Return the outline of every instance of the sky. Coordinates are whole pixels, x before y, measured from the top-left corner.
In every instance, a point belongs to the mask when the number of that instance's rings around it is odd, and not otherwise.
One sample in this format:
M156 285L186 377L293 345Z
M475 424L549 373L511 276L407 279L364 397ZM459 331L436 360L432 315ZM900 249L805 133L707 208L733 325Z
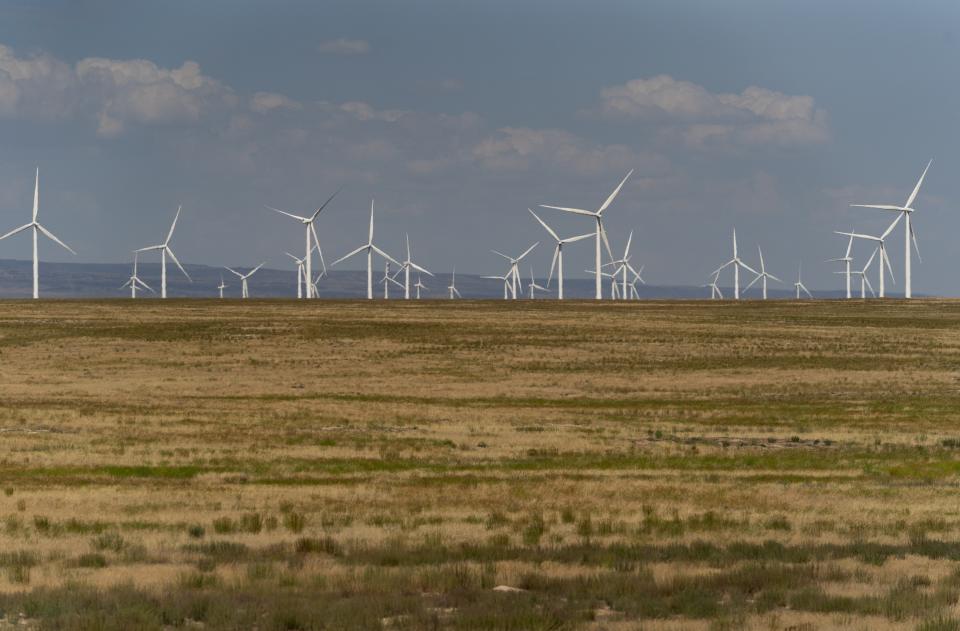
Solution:
M914 260L913 293L960 295L954 244L960 220L953 208L957 188L960 82L956 81L960 4L950 2L617 1L323 1L167 0L163 2L91 0L5 0L0 9L0 233L29 221L35 167L40 166L40 221L79 253L74 257L48 241L40 245L43 261L128 262L131 249L161 242L179 204L184 209L172 243L181 261L214 265L288 267L285 251L303 253L301 225L266 209L267 205L304 215L342 188L316 224L327 263L365 242L371 199L376 199L376 243L399 259L409 232L414 260L431 270L491 274L507 271L492 249L515 254L540 241L528 260L538 276L546 276L553 252L549 236L526 211L532 207L564 237L590 232L590 219L538 208L539 203L596 209L631 168L634 173L604 216L612 247L620 255L632 230L631 259L651 285L698 285L731 256L731 230L736 227L741 255L755 267L759 244L768 270L791 285L801 260L807 287L838 290L843 280L825 259L843 255L847 242L834 229L880 234L895 217L887 212L848 208L849 203L903 204L930 158L934 162L913 208L922 264ZM566 273L581 276L593 260L589 239L565 250ZM898 292L903 285L903 233L900 225L887 241ZM0 258L29 258L29 237L21 235L0 242ZM864 242L854 246L854 266L862 265L873 249ZM357 270L366 263L360 258L340 264Z

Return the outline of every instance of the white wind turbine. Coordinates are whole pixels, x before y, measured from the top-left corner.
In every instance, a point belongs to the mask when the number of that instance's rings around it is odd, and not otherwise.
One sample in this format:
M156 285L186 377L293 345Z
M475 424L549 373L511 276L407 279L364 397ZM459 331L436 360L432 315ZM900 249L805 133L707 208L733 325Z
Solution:
M885 247L885 239L893 230L899 222L903 215L899 215L883 233L880 237L852 232L844 232L834 231L838 234L870 241L877 242L880 254L879 287L879 298L885 298L885 282L884 267L885 265L891 277L891 281L895 284L895 280L888 256Z
M851 269L852 259L851 255L854 237L853 236L849 236L847 248L844 256L827 260L826 262L843 262L845 265L845 270L842 272L835 272L837 273L845 275L846 283L846 298L851 300Z
M602 214L610 205L616 197L627 180L632 174L634 170L631 170L607 199L595 212L581 209L544 205L542 207L593 217L596 223L595 234L595 299L602 300L601 238L603 240L609 254L613 258L602 224Z
M855 270L850 273L860 276L861 286L861 299L866 299L866 289L869 288L870 293L876 298L876 294L867 276L867 272L875 257L880 248L875 248L862 270ZM842 274L845 272L834 272L838 274Z
M628 282L628 271L634 275L634 283L638 280L643 281L640 276L640 272L633 268L630 262L630 256L629 252L632 241L633 230L629 234L622 259L613 260L603 265L605 267L617 265L612 273L612 277L615 278L619 275L621 278L621 287L619 293L619 297L624 300L628 299L632 296L628 291L628 283L635 288L633 293L636 293L635 285Z
M375 252L384 258L398 265L402 265L388 254L373 244L374 220L374 203L372 199L371 204L370 220L368 237L368 241L364 244L332 263L333 266L359 253L366 251L367 257L367 298L373 300L373 274L372 261L373 253Z
M758 281L762 279L762 299L767 301L767 280L770 279L779 282L784 282L781 280L765 271L765 266L761 248L758 244L758 250L760 262L760 271L757 275L744 289L745 292Z
M404 282L403 286L405 299L410 299L410 272L411 268L419 272L428 274L430 276L434 276L431 272L415 263L411 259L410 243L408 234L406 234L406 259L401 264L401 268L404 273Z
M245 274L243 274L229 267L224 268L228 270L240 278L242 285L242 298L249 298L248 283L248 279L254 275L258 270L262 268L265 262L262 263Z
M74 251L44 227L38 222L39 200L39 169L37 168L36 173L34 198L32 214L32 221L1 236L0 241L25 230L32 229L33 258L33 299L39 299L39 269L38 246L38 232L42 234L75 255Z
M503 285L503 299L505 300L509 299L510 295L510 282L508 282L512 279L512 275L509 271L507 274L501 276L493 275L489 275L481 276L481 278L488 279L500 280Z
M620 299L620 290L616 274L614 273L601 271L601 277L610 279L610 296L612 300ZM595 270L589 269L585 270L585 273L590 274L595 274Z
M532 266L530 269L531 275L531 279L528 285L529 291L529 299L535 299L535 291L549 291L549 289L536 284Z
M220 279L220 283L218 287L219 293L219 298L222 299L224 298L224 289L228 286L224 283L222 274L221 272Z
M709 287L711 290L711 300L719 299L721 300L723 299L723 295L718 284L719 271L714 273L710 283L702 286L703 288Z
M630 270L633 275L633 279L631 280L629 285L630 289L630 299L639 300L640 296L636 286L636 282L646 285L645 281L642 277L644 266L641 266L639 270L635 270L630 266Z
M905 257L904 261L905 281L904 297L910 299L912 295L911 262L912 255L910 245L912 239L919 260L920 256L911 216L914 211L912 205L920 189L928 170L932 163L931 158L912 192L903 206L868 204L850 204L855 207L871 208L899 212L898 218L905 217L905 228L904 237ZM881 298L883 292L881 287Z
M447 287L449 294L450 299L458 298L462 298L462 297L455 284L455 266L452 272L451 284Z
M135 256L132 274L130 277L119 289L123 289L129 286L131 290L131 298L135 300L138 287L139 285L153 293L155 293L153 289L138 277L138 253L134 252Z
M428 288L422 283L422 279L418 273L417 283L413 286L416 288L416 299L419 300L421 299L421 289L428 292Z
M510 262L510 268L507 276L511 277L509 281L510 285L511 297L517 299L518 284L522 293L522 283L519 272L518 267L519 262L540 244L536 242L526 250L519 256L514 258L495 250L490 251L506 259Z
M801 275L802 273L802 262L798 267L798 281L794 284L796 291L796 298L798 301L801 297L801 291L807 294L808 297L812 299L813 297L811 293L805 286L802 281Z
M161 251L161 298L167 298L166 283L166 257L169 256L191 283L192 280L178 260L171 248L169 247L182 207L181 205L178 209L167 236L165 240L162 244L140 248L137 252L153 251L157 250Z
M556 244L549 274L547 286L549 287L556 266L558 274L558 300L564 299L563 282L563 249L564 245L589 238L594 234L589 233L565 239L561 239L553 229L548 225L531 209L527 209L534 217L548 232L554 239Z
M295 262L297 266L297 299L303 299L303 286L306 285L307 287L306 293L308 298L312 297L312 283L306 271L306 263L307 257L299 258L288 252L284 253Z
M394 277L390 275L390 262L385 260L385 268L384 275L380 282L383 283L383 295L384 299L389 299L389 286L391 283L401 288L405 287L397 281L396 281Z
M309 281L312 277L312 252L315 246L318 252L321 264L324 271L326 269L319 241L315 227L315 221L324 208L332 201L340 191L338 190L320 207L309 217L300 216L281 210L267 206L267 208L283 215L290 217L299 221L305 226L305 262L306 298L312 298L312 285ZM311 238L312 236L314 247L311 246ZM298 286L298 298L300 298Z
M739 300L740 294L739 280L741 267L755 274L759 273L749 266L740 259L738 253L735 228L733 231L733 258L717 269L714 273L718 273L730 265L734 265L734 299Z

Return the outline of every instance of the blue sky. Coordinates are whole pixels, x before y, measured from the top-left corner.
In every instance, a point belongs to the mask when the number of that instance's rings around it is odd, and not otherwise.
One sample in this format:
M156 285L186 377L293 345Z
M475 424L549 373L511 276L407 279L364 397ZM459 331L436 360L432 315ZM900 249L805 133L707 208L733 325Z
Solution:
M953 211L960 90L954 68L960 10L956 3L830 2L439 2L47 1L9 0L0 7L0 231L28 220L34 165L41 167L41 219L87 261L125 261L131 249L160 241L178 204L185 207L174 243L181 260L213 264L285 266L283 251L302 248L299 226L264 210L265 203L296 212L309 211L339 187L345 188L318 224L327 261L340 256L363 241L370 198L376 196L378 242L397 254L409 230L417 259L430 269L499 274L501 263L488 249L518 252L540 239L531 262L544 275L551 259L544 232L525 212L540 203L596 207L630 168L636 170L606 219L615 250L634 229L633 257L653 284L699 284L728 257L733 226L750 263L761 244L769 270L791 282L801 258L809 287L840 287L825 259L843 254L836 228L880 233L893 217L846 207L849 202L903 203L928 159L935 159L914 215L924 263L915 266L913 291L958 295L953 240L960 223ZM586 232L590 225L545 209L541 216L566 235ZM28 238L0 242L0 258L27 258ZM590 264L589 244L569 249L568 273ZM900 290L903 242L898 228L889 246ZM44 244L42 258L65 261L70 255ZM854 252L859 263L871 253L865 245Z

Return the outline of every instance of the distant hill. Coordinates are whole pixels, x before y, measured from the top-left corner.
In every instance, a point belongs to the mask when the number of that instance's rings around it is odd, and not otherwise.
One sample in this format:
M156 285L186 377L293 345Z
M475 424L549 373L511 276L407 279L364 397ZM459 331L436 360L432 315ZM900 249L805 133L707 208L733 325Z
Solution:
M51 263L41 262L40 285L41 296L51 298L122 298L129 295L129 290L119 289L132 272L129 264ZM168 296L173 297L216 297L221 275L228 286L224 296L237 298L240 294L240 280L218 267L190 264L184 266L194 281L190 283L172 263L168 268ZM263 268L249 280L250 297L274 298L296 297L296 275L294 271ZM32 285L32 266L30 261L0 259L0 298L30 298ZM333 271L317 285L322 298L363 298L366 294L366 273L362 271ZM493 299L502 298L502 285L500 281L481 278L477 275L457 273L457 286L464 298ZM709 299L709 289L690 286L672 286L642 285L637 288L642 299ZM423 276L423 282L430 289L421 296L431 299L447 298L447 287L450 283L450 273L439 273L434 277ZM593 279L565 279L565 297L586 299L593 297ZM139 276L159 293L160 263L140 263ZM771 288L768 292L771 298L794 298L793 290ZM843 291L813 291L818 298L843 298ZM402 289L391 285L391 298L402 297ZM745 297L758 299L759 293L753 288ZM383 296L382 284L376 284L375 296ZM732 297L732 288L722 288L726 297ZM375 282L382 277L382 270L374 274ZM546 279L540 278L537 283L546 286ZM154 297L148 291L137 296ZM550 297L556 294L537 294L543 297ZM605 296L610 284L605 283Z

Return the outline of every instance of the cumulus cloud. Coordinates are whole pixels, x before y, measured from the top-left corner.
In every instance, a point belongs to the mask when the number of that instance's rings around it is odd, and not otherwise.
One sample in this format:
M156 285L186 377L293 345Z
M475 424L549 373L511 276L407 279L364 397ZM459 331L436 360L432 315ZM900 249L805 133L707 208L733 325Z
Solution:
M257 92L251 97L249 106L252 111L262 114L275 110L281 109L292 110L298 110L302 109L302 105L297 101L281 94L268 92Z
M188 61L178 68L166 69L146 60L116 60L104 58L85 58L71 66L48 55L17 57L9 47L0 46L0 115L30 117L69 116L88 117L97 122L98 133L107 136L118 135L130 123L153 124L198 120L207 113L231 108L236 105L236 98L229 87L203 74L196 62Z
M357 119L363 121L371 121L396 122L410 113L402 110L377 110L367 103L358 101L353 102L346 102L339 105L341 111L351 115Z
M674 125L683 139L690 145L703 146L724 142L789 145L822 143L830 139L824 110L817 108L812 97L803 95L789 95L753 85L738 93L714 93L694 83L677 80L666 74L651 78L631 80L624 84L602 89L600 109L603 114L614 117L651 119Z
M359 55L368 53L370 49L369 43L365 40L355 39L341 38L322 42L318 48L320 52L328 54L343 55Z

